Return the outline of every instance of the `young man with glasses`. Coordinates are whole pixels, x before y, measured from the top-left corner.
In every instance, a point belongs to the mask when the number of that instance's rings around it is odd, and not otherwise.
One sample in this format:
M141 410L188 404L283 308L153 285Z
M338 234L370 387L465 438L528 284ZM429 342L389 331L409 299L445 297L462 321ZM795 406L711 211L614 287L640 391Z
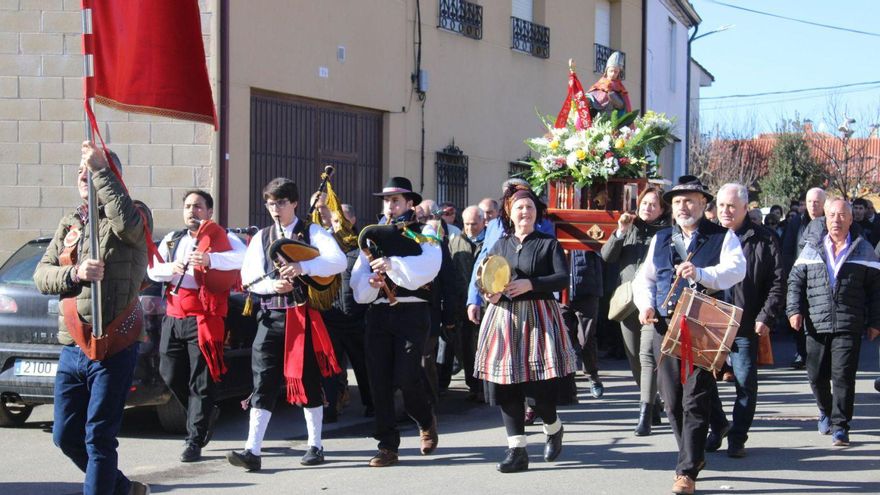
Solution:
M340 372L328 334L318 311L295 299L294 293L308 294L302 276L330 277L344 271L347 266L346 257L331 234L319 225L308 223L298 218L295 213L298 202L298 189L294 182L286 178L275 178L263 190L265 205L275 224L260 231L248 246L242 268L242 283L251 285L250 291L259 297L261 306L258 316L258 331L252 346L252 365L254 389L246 404L250 406L248 437L243 451L227 453L227 461L252 472L261 470L261 446L273 410L282 387L289 402L303 407L308 433L308 449L301 461L301 465L316 465L325 461L321 437L323 414L323 393L320 379ZM281 236L301 241L318 249L321 255L308 261L282 262L268 259L267 250ZM277 273L263 277L277 268Z

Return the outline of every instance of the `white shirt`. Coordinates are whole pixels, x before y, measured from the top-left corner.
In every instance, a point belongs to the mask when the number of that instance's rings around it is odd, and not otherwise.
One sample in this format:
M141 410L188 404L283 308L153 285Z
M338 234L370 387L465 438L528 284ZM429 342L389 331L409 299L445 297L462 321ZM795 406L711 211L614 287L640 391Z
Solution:
M310 244L319 250L321 255L311 260L299 262L304 275L327 277L343 272L347 267L347 260L345 255L339 247L334 237L317 224L310 224L309 229ZM246 251L241 271L242 284L247 284L264 275L265 248L263 247L262 234L258 232L251 240ZM268 295L276 294L274 287L274 279L267 278L250 287L250 291L257 294ZM287 238L292 238L294 228L300 220L296 217L290 225L283 227Z
M168 245L175 232L170 232L162 240L158 248L159 253L166 262L162 263L154 263L153 267L147 270L148 277L152 280L158 282L172 282L176 285L179 275L173 273L174 262L181 262L185 264L190 254L196 246L196 239L191 233L183 236L180 240L173 259L169 259L170 255ZM233 250L222 252L209 252L210 268L223 271L240 270L245 255L246 245L234 234L226 233ZM181 287L188 289L198 289L194 276L194 266L190 265L184 274Z
M425 242L421 244L422 254L415 256L390 256L391 269L385 273L395 284L410 290L414 290L434 280L439 272L442 260L441 247L437 244ZM351 285L355 301L362 304L375 303L389 303L383 292L379 298L381 289L370 286L369 279L373 274L365 255L361 252L352 270ZM426 302L422 299L412 296L398 297L398 302ZM421 233L425 235L436 235L435 229L428 224Z
M742 281L746 274L746 261L738 238L732 231L728 230L723 240L718 264L707 267L698 267L696 280L688 282L696 282L707 288L715 290L725 290ZM640 312L653 307L656 299L656 267L653 260L656 241L656 235L651 241L645 260L636 275L632 283L633 301ZM685 238L685 245L690 244L690 238Z

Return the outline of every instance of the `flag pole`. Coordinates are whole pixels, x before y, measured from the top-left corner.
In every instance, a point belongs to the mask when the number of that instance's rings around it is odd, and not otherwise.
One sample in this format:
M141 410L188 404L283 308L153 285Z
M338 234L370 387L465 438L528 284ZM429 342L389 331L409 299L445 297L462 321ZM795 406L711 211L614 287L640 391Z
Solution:
M88 196L87 200L88 212L90 258L100 261L99 232L99 217L97 203L97 197L94 185L92 172L89 170L87 174L88 188ZM92 333L95 338L103 337L102 312L102 289L100 281L91 281L91 297ZM84 77L83 84L87 85L88 78L94 76L93 55L86 49L85 36L92 34L91 8L86 8L85 1L82 10L82 21L84 41ZM84 118L86 139L92 142L94 137L91 124L87 114ZM91 108L94 98L85 90L85 105Z

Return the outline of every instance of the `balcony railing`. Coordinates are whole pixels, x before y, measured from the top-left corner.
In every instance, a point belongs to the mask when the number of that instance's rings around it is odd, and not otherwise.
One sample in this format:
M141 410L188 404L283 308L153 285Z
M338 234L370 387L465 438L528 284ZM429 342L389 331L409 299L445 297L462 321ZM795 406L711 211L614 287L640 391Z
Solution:
M439 0L439 21L438 28L462 34L467 37L479 40L482 39L482 6L474 3L463 0Z
M438 204L449 200L460 209L467 205L468 179L468 173L469 157L453 143L440 151L436 152L437 194L436 200Z
M515 17L511 17L511 49L527 53L540 58L549 58L550 52L550 31L548 27L537 24Z
M608 59L615 50L600 44L594 42L595 62L594 72L602 75L605 71L605 67ZM621 51L622 58L624 66L620 76L621 79L625 79L625 53Z

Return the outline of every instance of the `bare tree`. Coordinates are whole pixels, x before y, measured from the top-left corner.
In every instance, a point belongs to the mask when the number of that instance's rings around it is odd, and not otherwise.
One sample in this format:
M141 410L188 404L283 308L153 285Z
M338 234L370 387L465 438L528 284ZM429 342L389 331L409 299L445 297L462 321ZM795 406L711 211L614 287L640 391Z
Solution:
M754 138L754 122L735 130L724 131L717 127L711 133L692 139L689 148L691 169L693 173L699 177L704 184L712 190L716 190L725 183L736 182L744 185L750 189L754 189L758 180L766 171L766 162L769 149L765 149Z
M852 115L845 105L841 105L837 99L832 97L828 101L824 122L827 127L836 131L829 133L809 133L805 135L817 159L825 168L828 174L828 188L846 199L852 199L880 191L878 180L880 176L880 156L875 156L878 145L877 129L880 122L880 105L870 111L862 111Z

